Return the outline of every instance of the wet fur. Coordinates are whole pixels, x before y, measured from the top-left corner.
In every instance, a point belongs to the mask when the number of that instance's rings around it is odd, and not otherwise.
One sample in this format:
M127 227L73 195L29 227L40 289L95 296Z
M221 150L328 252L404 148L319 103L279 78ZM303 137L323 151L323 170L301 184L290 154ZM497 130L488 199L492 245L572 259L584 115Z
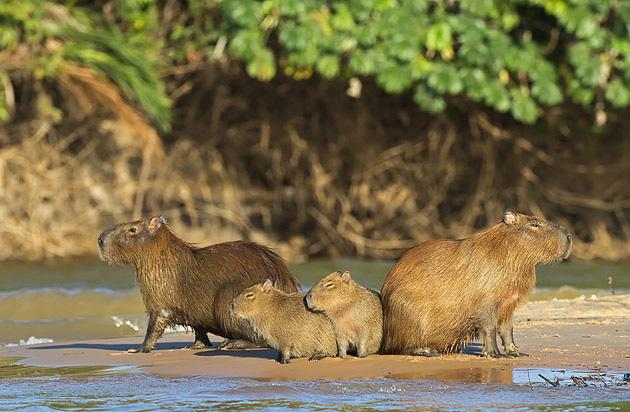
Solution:
M549 264L567 257L570 252L571 242L565 229L551 222L527 215L516 214L515 222L508 225L503 220L487 230L461 240L437 240L424 242L406 252L387 275L381 291L384 320L383 353L419 354L434 351L448 353L458 350L461 344L482 337L484 341L484 355L498 356L491 343L496 347L496 332L500 334L508 353L519 356L512 338L512 318L515 309L533 287L536 279L535 268L536 264ZM533 223L541 224L538 228L531 227Z
M309 309L323 312L334 325L339 357L345 357L348 349L361 358L378 352L381 344L382 332L382 308L379 294L373 290L363 287L348 276L345 282L341 272L334 272L319 281L307 294L305 301ZM333 287L326 287L327 283Z
M303 301L305 293L287 293L273 287L264 292L262 283L251 287L242 292L234 301L234 313L251 323L257 334L263 338L265 343L279 352L278 361L282 363L288 363L290 358L309 357L309 358L334 357L337 351L335 336L332 324L323 314L315 313L307 310ZM250 293L254 294L252 298L245 297Z
M149 318L149 326L142 351L149 351L166 326L178 324L193 328L196 335L196 345L209 344L207 332L229 339L240 339L260 343L260 338L246 321L233 317L228 307L233 298L246 288L271 277L278 287L290 292L299 291L299 284L282 258L269 248L255 243L243 241L221 243L201 248L193 246L177 237L163 221L155 222L154 218L147 221L138 221L119 225L101 235L103 244L100 248L102 257L109 262L123 265L128 264L135 266L138 284ZM137 231L133 236L127 231L133 226ZM152 224L159 226L153 229Z

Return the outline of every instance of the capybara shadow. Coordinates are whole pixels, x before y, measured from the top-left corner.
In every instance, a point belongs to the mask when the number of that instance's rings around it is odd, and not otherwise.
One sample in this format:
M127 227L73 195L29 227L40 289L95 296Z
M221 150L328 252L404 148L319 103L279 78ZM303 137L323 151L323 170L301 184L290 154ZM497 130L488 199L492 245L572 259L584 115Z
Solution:
M77 343L46 345L39 345L26 348L30 350L44 350L67 349L97 349L111 351L126 351L133 348L134 344L106 343L77 342ZM163 342L155 344L155 349L159 350L182 349L187 347L191 344L187 342Z
M232 315L228 304L245 288L270 278L278 288L287 292L296 292L300 290L298 282L290 271L285 260L269 248L252 242L240 241L221 243L205 247L198 247L184 241L174 234L162 216L121 224L101 233L98 242L101 257L109 263L134 266L138 284L149 319L145 338L140 349L143 353L151 351L166 327L178 324L192 328L195 334L194 348L210 347L208 332L232 340L260 345L263 341L249 323Z
M217 356L226 356L244 358L254 358L276 360L277 358L277 351L270 349L259 349L237 350L232 350L228 351L215 349L206 350L195 352L196 356L208 357Z
M565 228L542 218L520 214L508 209L500 221L488 229L463 239L455 240L435 240L424 242L406 251L386 276L381 292L384 319L382 352L392 354L452 353L471 340L482 338L483 354L488 357L501 356L497 343L497 332L500 336L507 356L521 356L513 340L513 312L535 285L535 267L540 264L550 264L567 258L571 252L572 242L571 236Z

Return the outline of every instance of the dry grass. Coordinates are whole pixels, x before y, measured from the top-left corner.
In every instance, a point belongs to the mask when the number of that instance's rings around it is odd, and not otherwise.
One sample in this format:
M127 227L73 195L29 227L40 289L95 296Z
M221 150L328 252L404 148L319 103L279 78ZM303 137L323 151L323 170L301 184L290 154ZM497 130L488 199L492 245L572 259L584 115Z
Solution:
M574 256L584 259L600 258L612 260L630 259L630 186L626 185L630 170L623 139L613 130L603 137L608 144L592 146L591 136L580 136L580 123L568 132L573 137L542 136L538 130L514 128L475 111L434 118L422 115L405 98L381 96L365 85L362 100L334 100L329 97L343 95L346 85L322 84L263 85L238 77L212 72L201 80L186 76L171 81L173 90L182 90L174 118L176 134L166 137L165 146L151 135L155 132L104 84L79 71L70 71L62 89L72 96L66 107L81 106L79 119L66 114L66 121L58 124L40 115L12 123L0 133L0 259L34 260L96 253L95 236L110 224L159 213L164 214L185 238L203 244L227 239L248 238L276 246L286 257L354 255L393 259L411 245L434 237L463 237L498 220L506 207L543 215L571 228L577 237ZM103 114L98 111L103 105L120 107ZM90 95L97 106L90 110Z

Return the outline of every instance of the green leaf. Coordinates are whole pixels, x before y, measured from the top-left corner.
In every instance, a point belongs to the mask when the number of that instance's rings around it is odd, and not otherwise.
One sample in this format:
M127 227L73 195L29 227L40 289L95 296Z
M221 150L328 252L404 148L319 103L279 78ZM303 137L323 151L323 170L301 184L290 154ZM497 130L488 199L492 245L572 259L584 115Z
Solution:
M538 116L538 108L533 100L524 92L520 89L514 89L511 91L512 101L512 114L514 118L525 123L531 124L535 122Z
M387 93L400 93L409 87L412 83L411 70L409 66L390 65L390 66L380 71L377 76L377 82Z
M605 96L606 98L614 107L619 108L627 107L630 103L630 92L625 84L618 78L611 81L608 85Z
M380 49L373 48L368 50L356 50L351 56L349 64L350 68L359 75L370 75L375 74L385 65L386 59L384 52Z
M247 65L247 72L250 76L262 81L269 81L275 76L276 70L275 58L272 52L267 49L259 49L252 60Z
M532 95L536 97L541 103L548 105L556 105L562 102L563 98L562 93L559 87L553 82L546 80L541 80L534 83L532 89Z
M438 51L440 52L451 49L453 42L451 29L449 25L445 22L441 22L433 25L429 30L427 34L426 43L427 48L432 51Z
M497 111L504 112L508 111L512 104L510 99L510 95L507 90L498 80L494 80L489 83L485 86L483 90L484 100L489 106L494 107Z
M334 77L338 75L340 68L340 64L338 56L334 55L327 55L318 60L316 67L319 73L324 77L329 79Z
M440 93L446 93L454 95L460 93L464 87L461 79L457 72L456 68L451 64L436 64L428 77L428 85Z
M416 88L414 94L414 101L424 110L431 113L438 113L442 112L446 108L446 104L445 100L434 92L429 91L429 89L424 84L419 84Z

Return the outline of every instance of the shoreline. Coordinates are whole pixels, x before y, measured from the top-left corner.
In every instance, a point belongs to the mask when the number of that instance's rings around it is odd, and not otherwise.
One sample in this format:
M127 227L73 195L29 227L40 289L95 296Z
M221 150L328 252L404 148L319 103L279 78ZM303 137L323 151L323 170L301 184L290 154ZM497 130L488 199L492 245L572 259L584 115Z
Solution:
M502 383L511 383L514 369L598 370L619 373L630 373L630 294L594 299L576 299L527 302L517 310L514 321L515 340L521 351L528 353L528 357L488 359L479 357L480 345L472 343L464 353L430 358L398 355L373 355L362 359L351 357L346 359L332 358L311 362L304 358L291 360L289 365L281 365L275 361L276 351L269 349L242 351L218 351L214 349L191 350L183 348L192 343L193 334L170 334L163 337L152 354L128 353L128 349L137 349L143 337L132 337L47 343L30 346L0 348L0 357L20 357L19 365L46 367L83 366L137 366L148 373L168 377L182 377L199 376L226 378L246 378L269 381L280 380L305 380L328 379L333 380L390 378L395 379L428 379ZM221 341L220 337L210 336L214 345Z

